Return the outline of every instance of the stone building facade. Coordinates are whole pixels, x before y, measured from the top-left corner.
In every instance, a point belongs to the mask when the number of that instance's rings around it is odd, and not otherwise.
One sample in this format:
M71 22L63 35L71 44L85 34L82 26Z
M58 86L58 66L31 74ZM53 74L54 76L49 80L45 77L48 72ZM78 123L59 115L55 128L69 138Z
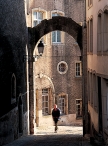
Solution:
M1 92L0 99L0 145L3 145L12 141L16 139L23 134L28 134L29 129L28 128L28 122L29 124L28 115L28 107L27 103L28 99L27 84L27 77L26 72L27 67L25 62L23 61L23 57L26 53L27 35L27 31L24 6L24 1L14 0L9 0L5 1L1 0L0 3L0 94Z
M38 58L37 60L35 57L35 62L33 63L34 69L34 97L36 100L36 105L34 105L36 109L36 125L39 126L47 124L53 124L51 113L53 106L54 103L57 103L61 111L61 119L59 122L60 125L67 125L78 124L76 123L82 124L82 120L76 120L80 117L82 117L82 70L81 53L81 49L75 39L67 33L62 31L58 31L54 32L54 31L50 33L49 33L42 38L40 38L44 43L44 51L42 55L43 56ZM77 23L81 25L83 24L84 20L84 2L83 0L79 1L71 0L72 1L54 0L50 0L50 2L46 0L40 0L42 1L34 0L36 1L33 0L29 2L29 15L27 15L27 26L32 28L37 26L43 19L47 19L48 20L53 18L51 17L58 16L69 17ZM37 46L36 46L33 53L34 56L38 55L37 48Z
M88 43L87 48L88 70L88 106L90 122L89 129L92 136L96 136L97 133L104 137L105 142L108 137L108 90L108 69L107 65L108 59L108 14L108 1L106 0L91 0L93 1L87 0L86 3L86 10L87 30L87 37Z

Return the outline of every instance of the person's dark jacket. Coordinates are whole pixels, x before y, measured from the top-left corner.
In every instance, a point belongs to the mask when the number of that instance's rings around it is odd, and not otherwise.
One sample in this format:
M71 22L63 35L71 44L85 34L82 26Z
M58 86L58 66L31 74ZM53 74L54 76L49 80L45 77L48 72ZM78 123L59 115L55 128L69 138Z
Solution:
M52 112L52 116L54 121L58 121L58 120L60 116L60 110L57 108L55 111L53 108Z

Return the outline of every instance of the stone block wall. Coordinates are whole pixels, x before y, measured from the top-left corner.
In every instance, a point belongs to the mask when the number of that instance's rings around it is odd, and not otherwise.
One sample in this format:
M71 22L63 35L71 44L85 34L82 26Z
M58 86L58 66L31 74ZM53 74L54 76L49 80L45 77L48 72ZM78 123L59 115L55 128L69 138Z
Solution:
M20 93L22 95L23 113L24 114L28 113L27 112L27 97L26 70L26 64L23 60L23 58L26 53L27 35L27 31L25 15L24 2L23 0L5 0L7 1L1 0L0 3L0 92L0 122L0 145L8 143L18 138L19 137L19 133L18 129L19 123L18 103ZM12 95L13 97L12 90L13 92L12 87L13 86L12 81L12 75L14 75L15 79L14 89L15 91L14 99L15 98L13 103L12 101ZM27 133L27 127L23 133ZM28 123L27 119L25 119L26 123Z
M15 108L7 114L5 115L1 118L0 119L0 145L4 145L8 143L13 141L14 139L18 138L18 115L17 117L18 113L18 108Z

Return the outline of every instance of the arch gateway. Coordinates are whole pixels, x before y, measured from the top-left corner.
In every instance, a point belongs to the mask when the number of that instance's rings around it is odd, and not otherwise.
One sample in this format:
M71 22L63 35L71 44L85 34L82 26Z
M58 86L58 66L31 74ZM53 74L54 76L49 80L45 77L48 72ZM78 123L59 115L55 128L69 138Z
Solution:
M66 32L74 38L78 44L80 48L81 52L82 70L82 86L83 84L82 93L82 102L83 122L83 134L84 136L87 132L88 134L88 110L87 91L87 53L87 48L86 27L81 26L74 21L70 18L60 16L56 16L51 19L47 20L46 19L41 22L40 24L35 27L31 28L30 26L28 29L28 53L31 59L33 58L33 52L37 43L41 37L55 30L58 30ZM34 128L36 120L36 111L35 106L36 104L34 86L33 62L29 62L28 67L29 65L29 106L30 118L29 116L30 124L30 133L33 134L34 132Z

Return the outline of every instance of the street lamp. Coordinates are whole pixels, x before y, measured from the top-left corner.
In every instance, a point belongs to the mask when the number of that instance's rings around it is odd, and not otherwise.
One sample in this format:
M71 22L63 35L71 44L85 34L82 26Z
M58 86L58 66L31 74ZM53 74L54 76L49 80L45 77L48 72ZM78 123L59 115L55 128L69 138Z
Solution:
M37 47L38 47L38 52L40 56L42 56L44 49L44 45L41 40L40 42Z
M44 45L41 40L40 42L37 46L39 55L34 55L33 58L34 58L34 62L38 60L36 59L38 59L42 56L44 49Z
M38 60L36 59L38 59L42 56L44 49L44 45L41 40L40 42L37 46L39 55L34 55L32 56L28 55L24 55L24 61L33 61L34 62Z

